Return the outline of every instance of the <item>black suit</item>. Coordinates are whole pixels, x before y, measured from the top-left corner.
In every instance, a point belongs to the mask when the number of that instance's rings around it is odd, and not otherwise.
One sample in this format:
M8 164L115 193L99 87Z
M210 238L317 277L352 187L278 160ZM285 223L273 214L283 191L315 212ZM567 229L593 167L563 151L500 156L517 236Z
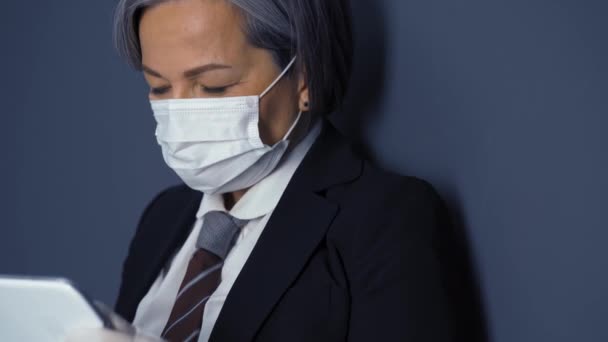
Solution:
M437 257L435 234L445 220L441 202L431 186L418 179L399 176L378 169L356 155L331 124L326 122L319 137L297 170L231 290L211 334L210 341L275 341L279 342L314 341L426 341L440 342L451 340L451 325ZM133 319L138 304L170 257L179 249L191 231L202 194L182 185L162 192L144 212L124 265L121 288L116 307L117 312L129 320Z

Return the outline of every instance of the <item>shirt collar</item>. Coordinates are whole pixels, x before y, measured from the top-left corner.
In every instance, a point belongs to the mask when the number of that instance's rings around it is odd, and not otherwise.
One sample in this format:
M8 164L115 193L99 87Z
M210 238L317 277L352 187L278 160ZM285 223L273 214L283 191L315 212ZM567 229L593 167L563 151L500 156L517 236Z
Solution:
M276 169L263 179L248 190L229 212L233 217L244 220L251 220L259 218L268 214L274 210L293 175L318 136L322 128L323 120L318 120L300 143L288 154L280 165ZM208 212L213 211L226 211L222 194L205 194L202 199L196 217L200 219Z

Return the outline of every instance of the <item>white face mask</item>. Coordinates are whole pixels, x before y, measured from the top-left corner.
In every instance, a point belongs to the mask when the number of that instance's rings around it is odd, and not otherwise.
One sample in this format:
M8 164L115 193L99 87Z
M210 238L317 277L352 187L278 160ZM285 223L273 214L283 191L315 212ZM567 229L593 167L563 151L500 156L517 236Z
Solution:
M260 138L258 125L259 119L259 100L270 91L292 66L296 58L294 57L287 67L267 89L259 96L249 96L214 98L156 100L150 102L157 122L156 135L165 161L189 187L207 194L220 194L248 188L259 182L275 169L285 152L289 143L287 139L301 117L301 111L285 136L272 147L264 144Z

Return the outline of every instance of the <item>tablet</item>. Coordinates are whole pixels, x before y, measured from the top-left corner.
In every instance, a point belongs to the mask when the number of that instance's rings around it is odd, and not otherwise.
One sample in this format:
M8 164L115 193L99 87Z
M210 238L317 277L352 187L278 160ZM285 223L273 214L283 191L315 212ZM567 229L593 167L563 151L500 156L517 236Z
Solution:
M70 281L65 279L35 278L0 276L0 341L63 341L67 333L79 329L99 328L112 326L105 317L86 296L75 287Z

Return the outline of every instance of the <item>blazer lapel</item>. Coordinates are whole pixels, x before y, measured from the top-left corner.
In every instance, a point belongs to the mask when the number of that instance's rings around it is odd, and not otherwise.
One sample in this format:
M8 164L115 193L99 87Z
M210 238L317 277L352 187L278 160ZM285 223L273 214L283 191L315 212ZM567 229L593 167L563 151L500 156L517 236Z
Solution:
M211 334L210 341L251 341L262 324L282 295L295 279L322 239L339 209L338 205L324 198L323 193L328 187L353 180L360 175L362 162L352 154L349 146L345 143L329 122L325 122L322 132L296 172L266 226L251 254L236 280L225 302Z
M162 269L166 264L171 256L185 241L192 228L195 221L195 215L202 198L202 193L194 191L188 191L189 196L183 201L177 201L171 204L172 208L166 208L170 212L177 212L177 216L162 215L149 219L146 223L150 227L141 227L140 230L146 234L133 239L138 243L133 246L133 253L127 260L128 264L139 269L138 272L131 272L127 274L137 275L137 278L130 278L125 283L127 293L123 296L119 296L116 309L129 321L133 320L138 304L145 295ZM123 300L129 301L123 304Z

